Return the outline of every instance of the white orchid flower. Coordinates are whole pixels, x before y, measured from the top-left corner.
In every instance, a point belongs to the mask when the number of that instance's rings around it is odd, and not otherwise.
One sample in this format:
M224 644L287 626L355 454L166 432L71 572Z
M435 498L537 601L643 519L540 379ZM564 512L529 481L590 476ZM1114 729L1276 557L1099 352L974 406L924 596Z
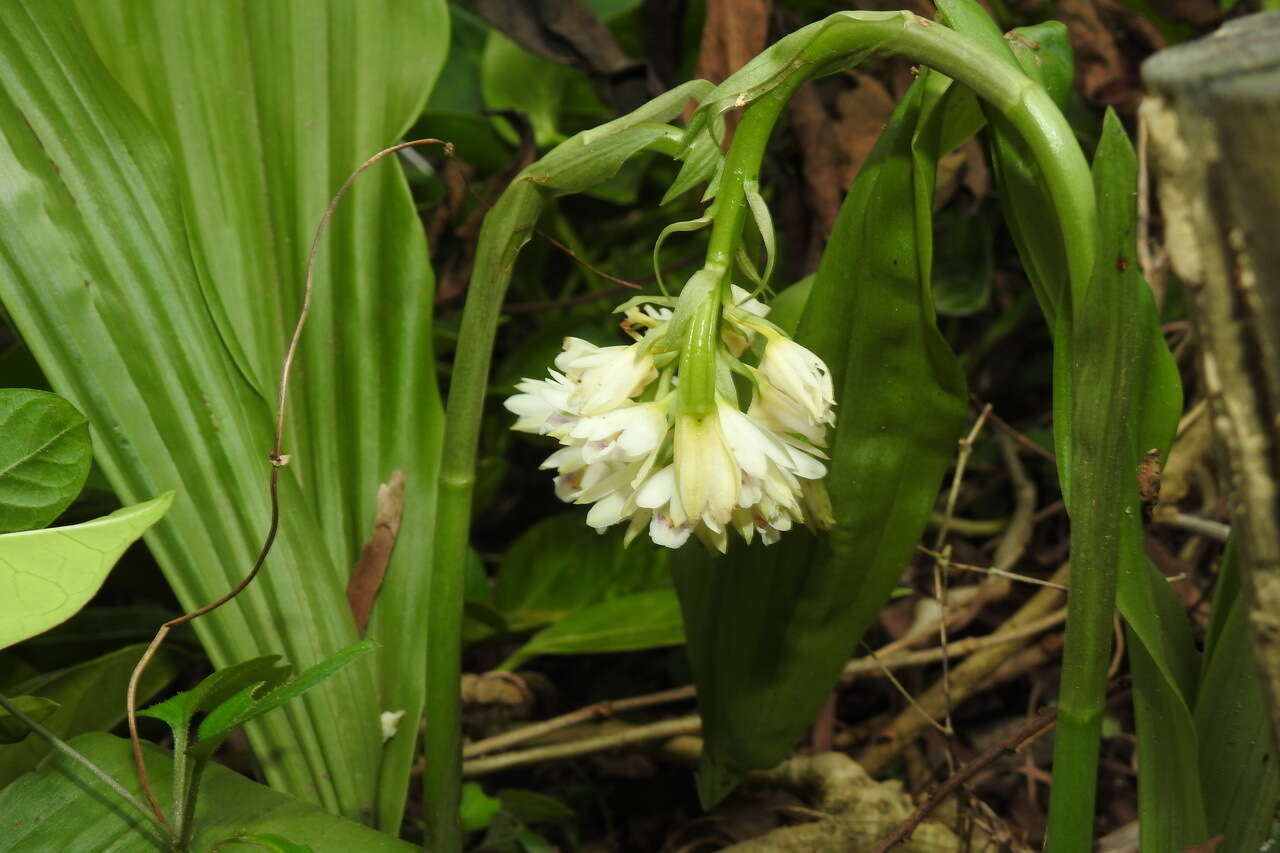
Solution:
M835 404L832 378L826 364L811 351L782 335L772 335L766 345L758 370L760 375L769 380L777 391L803 408L813 422L827 423Z
M566 338L547 380L524 379L504 405L518 417L512 429L552 436L562 445L541 467L556 470L555 493L562 501L591 505L585 521L600 533L625 521L627 544L646 529L654 544L677 549L693 537L724 553L732 529L746 541L775 542L797 523L829 528L830 512L821 482L827 427L834 423L834 395L829 372L818 357L763 320L769 308L740 287L731 286L722 310L704 300L721 298L704 282L696 308L701 338L691 347L691 311L671 310L671 299L657 299L657 306L636 299L619 309L626 316L621 328L636 341L632 345L600 347L578 338ZM728 377L759 333L769 339L753 375L756 385L745 413Z
M651 355L641 352L637 344L626 346L598 347L578 338L565 338L565 350L556 359L556 366L563 370L567 380L575 386L569 397L569 406L581 415L593 415L611 411L636 395L658 376Z

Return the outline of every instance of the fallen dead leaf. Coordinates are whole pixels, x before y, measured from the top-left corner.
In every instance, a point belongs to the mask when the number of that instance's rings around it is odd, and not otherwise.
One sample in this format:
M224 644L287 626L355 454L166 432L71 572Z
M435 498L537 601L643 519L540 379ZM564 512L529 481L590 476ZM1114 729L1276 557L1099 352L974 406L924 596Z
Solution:
M744 65L764 48L767 40L771 7L770 0L708 0L705 20L702 32L695 76L717 83L721 82ZM731 136L737 117L732 114L726 117L726 143Z
M859 72L851 72L849 76L855 81L857 87L841 92L836 98L837 123L834 128L844 156L840 178L842 187L850 186L875 144L893 112L895 100L886 88L873 76Z
M394 470L386 483L379 485L376 500L373 533L362 547L360 556L352 570L346 591L358 632L363 636L376 598L385 577L386 569L394 547L403 512L405 483L405 476L402 470Z

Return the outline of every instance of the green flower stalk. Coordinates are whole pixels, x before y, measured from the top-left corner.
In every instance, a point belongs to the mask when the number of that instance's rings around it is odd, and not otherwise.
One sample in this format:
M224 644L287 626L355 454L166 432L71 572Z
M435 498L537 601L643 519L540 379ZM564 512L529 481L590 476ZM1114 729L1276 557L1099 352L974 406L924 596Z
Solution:
M565 499L592 504L587 523L604 528L626 520L632 537L648 524L651 539L674 547L693 535L723 550L729 528L769 541L798 519L820 526L830 518L819 483L825 471L821 449L834 406L826 366L769 323L748 292L734 287L732 272L739 261L743 229L750 213L768 248L773 237L755 184L767 138L787 100L803 81L846 68L871 55L899 55L934 68L975 91L1022 141L1044 178L1066 246L1073 300L1086 291L1094 262L1096 217L1089 169L1065 119L1042 88L972 39L910 13L850 12L836 15L790 35L711 92L699 91L701 107L682 138L678 130L659 123L677 116L688 93L662 97L628 117L565 142L517 178L485 220L463 319L448 402L436 544L432 562L427 721L428 848L443 853L459 850L459 633L476 451L491 353L501 305L518 253L549 194L579 192L611 176L626 158L645 149L673 154L685 161L681 190L709 176L705 167L719 157L706 140L721 113L748 106L713 186L712 229L705 267L688 281L677 300L653 296L621 307L633 344L601 348L570 339L548 379L525 380L507 406L519 416L515 428L551 435L564 445L546 464L557 470L557 490Z

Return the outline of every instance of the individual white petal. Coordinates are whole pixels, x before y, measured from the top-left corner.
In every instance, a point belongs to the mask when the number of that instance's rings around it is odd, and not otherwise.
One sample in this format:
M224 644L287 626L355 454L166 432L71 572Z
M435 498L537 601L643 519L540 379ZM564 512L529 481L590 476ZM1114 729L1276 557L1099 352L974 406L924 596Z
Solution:
M815 421L803 406L784 393L766 376L758 375L756 389L747 415L765 424L782 435L798 435L820 448L826 444L826 422Z
M798 477L809 480L817 480L825 476L827 472L826 466L812 456L800 449L790 445L786 445L786 450L791 459L791 469Z
M518 393L504 400L504 407L519 417L512 429L519 431L546 434L577 417L569 409L568 399L574 386L562 376L552 371L550 380L523 379L516 387Z
M589 463L601 460L622 461L643 457L653 452L661 443L668 429L666 411L663 406L651 402L632 405L628 404L609 412L580 419L575 424L569 436L584 443L584 456Z
M669 503L675 493L676 485L675 469L673 465L668 465L652 475L648 479L638 490L636 494L636 502L639 507L650 509L656 509Z
M653 515L652 511L647 509L638 509L631 517L627 530L624 536L624 547L629 546L642 530L649 525Z
M731 285L731 299L735 306L759 317L766 317L771 308L759 300L754 298L750 292L737 285Z
M755 477L766 476L770 462L789 467L791 460L785 445L775 436L767 425L756 421L750 416L743 413L722 398L718 402L718 410L722 429L726 443L744 471Z
M622 521L626 516L627 497L621 492L612 492L593 504L587 515L587 524L602 533L609 527Z
M684 509L691 519L708 514L722 523L727 523L737 503L741 475L739 465L725 443L718 416L714 414L699 418L682 414L677 419L675 434L675 464L678 493Z
M654 543L668 548L677 549L684 545L688 540L691 533L691 527L687 524L677 524L664 512L659 510L654 512L649 528L650 538Z

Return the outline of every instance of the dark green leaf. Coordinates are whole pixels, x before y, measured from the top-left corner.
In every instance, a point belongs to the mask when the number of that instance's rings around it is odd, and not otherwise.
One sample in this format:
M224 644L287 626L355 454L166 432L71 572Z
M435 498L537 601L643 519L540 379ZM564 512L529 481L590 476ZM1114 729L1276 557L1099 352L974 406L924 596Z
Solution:
M938 104L919 80L894 114L845 201L807 301L797 339L823 357L833 372L840 406L827 481L837 522L827 541L796 533L769 547L753 546L720 561L686 550L673 562L688 632L688 646L698 688L705 743L699 785L704 804L718 801L747 769L771 766L785 756L812 720L844 664L890 594L923 529L964 422L964 384L955 359L935 326L924 258L929 256L932 161L936 156L937 124L926 139L914 140L919 121Z
M625 549L622 544L622 531L617 530L601 535L586 525L578 511L554 516L532 526L513 544L504 557L498 573L495 604L513 630L550 624L581 608L612 598L667 585L667 553L638 542Z
M119 803L94 777L59 753L44 761L38 771L25 776L0 791L0 804L6 849L17 851L73 851L77 853L169 853L170 847L159 839L151 824ZM247 853L254 849L233 840L240 835L275 837L320 853L411 853L419 848L348 820L328 814L316 806L255 783L219 765L211 764L206 771L194 818L193 853ZM101 733L87 733L71 740L72 745L140 797L129 741ZM162 803L170 800L172 762L169 754L149 744L143 744L150 777L156 795Z
M43 724L56 735L67 739L88 731L112 729L126 716L123 698L131 672L148 645L144 643L124 647L97 658L85 661L69 668L34 676L14 686L13 692L38 694L59 703L60 708ZM171 643L159 648L138 684L138 701L144 702L168 685L194 656ZM0 748L0 789L20 775L33 769L52 747L41 738L31 738L20 744ZM108 701L105 697L115 697L117 701Z
M176 731L188 729L197 713L210 711L248 687L273 686L284 681L292 670L290 665L277 665L281 655L270 655L249 660L215 671L193 688L179 693L160 703L140 711L139 715L162 720Z
M575 819L575 812L556 798L534 791L519 789L504 789L499 791L497 796L501 803L502 809L515 817L524 824L531 825L566 822Z
M202 748L206 757L216 745L205 747L205 742L219 741L234 730L300 696L376 648L378 644L372 640L366 639L340 651L291 678L278 684L260 683L244 687L212 709L198 727L199 742L192 748L193 752Z
M92 459L88 422L74 406L55 394L44 391L8 388L0 390L0 534L42 528L59 516L79 493L87 477Z
M1206 647L1206 659L1195 708L1195 721L1199 747L1200 769L1208 836L1225 835L1217 853L1252 853L1262 850L1271 830L1275 806L1280 795L1280 768L1270 737L1265 706L1255 668L1249 635L1245 602L1239 596L1239 566L1230 544L1220 571L1214 599L1210 635L1214 641Z
M43 697L27 695L9 697L17 708L37 723L43 723L51 717L59 710L60 706L56 701ZM15 745L27 738L31 731L25 723L14 716L6 709L0 708L0 745Z
M1069 438L1072 458L1069 466L1059 459L1072 526L1072 595L1062 685L1050 827L1068 828L1089 825L1094 795L1098 741L1111 643L1113 606L1118 605L1128 624L1140 753L1139 805L1143 851L1179 850L1206 840L1194 724L1189 707L1195 696L1195 655L1189 628L1177 598L1143 552L1137 473L1146 451L1166 452L1182 405L1177 373L1160 331L1152 296L1136 262L1136 157L1118 118L1109 113L1092 167L1099 212L1099 244L1095 273L1083 302L1074 306L1071 381L1075 389ZM1055 361L1061 357L1061 340L1055 340ZM1055 429L1063 421L1055 405Z
M994 269L993 254L993 228L991 217L984 212L970 212L961 208L951 207L938 214L933 282L935 307L939 314L946 316L968 316L985 308L989 300Z
M576 654L630 651L676 645L684 642L684 629L679 605L674 589L664 588L620 596L581 608L536 634L501 666L505 669L511 669L536 656L546 654Z

